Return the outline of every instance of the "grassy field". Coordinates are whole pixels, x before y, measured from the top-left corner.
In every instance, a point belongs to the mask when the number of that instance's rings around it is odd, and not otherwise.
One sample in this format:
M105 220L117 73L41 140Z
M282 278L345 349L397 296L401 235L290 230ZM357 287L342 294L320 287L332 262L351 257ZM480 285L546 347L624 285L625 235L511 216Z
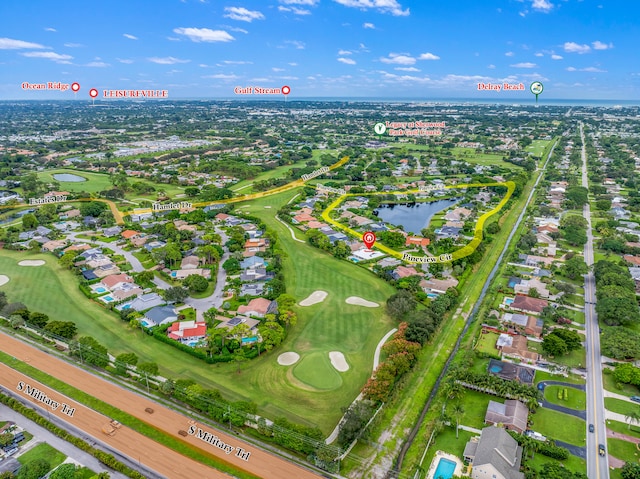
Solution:
M629 396L636 395L640 395L640 389L635 386L630 384L616 383L616 382L612 374L603 374L603 381L604 389L619 394ZM618 388L619 385L622 388Z
M607 420L607 429L619 433L624 434L635 437L640 438L640 427L637 425L632 423L631 427L629 427L629 424L611 420Z
M614 398L606 397L604 399L606 409L613 412L625 415L634 412L640 412L640 404L633 403Z
M626 462L635 462L637 463L640 456L640 452L635 444L621 439L609 438L607 440L607 452L611 455Z
M464 410L460 424L480 429L485 428L484 419L490 399L491 400L503 403L504 399L493 396L476 391L466 390L462 398L462 403ZM450 407L449 413L453 414Z
M23 454L17 457L17 460L23 465L38 459L45 459L50 465L50 470L51 470L59 465L66 459L66 455L52 447L47 443L40 443L35 446Z
M544 395L545 399L551 403L578 410L582 410L586 409L586 396L585 392L567 386L567 400L562 399L558 399L558 392L566 388L559 386L548 386L545 388Z
M533 424L531 428L535 431L540 433L550 438L581 446L586 443L586 425L584 421L576 417L555 411L543 408L539 408L534 414L529 416Z
M285 227L273 218L278 207L293 196L295 191L258 200L242 210L257 213L280 235L283 249L290 255L284 260L284 272L290 294L300 301L316 290L328 291L329 295L323 303L306 308L298 307L298 322L280 348L257 359L244 364L241 373L237 374L237 364L208 365L125 325L116 316L97 304L89 301L78 289L78 280L72 273L59 267L53 256L0 250L0 270L12 279L0 289L6 292L11 301L21 301L33 310L46 313L53 319L74 320L81 335L91 335L107 347L111 354L134 352L144 361L158 362L162 375L173 378L190 378L207 388L218 389L229 400L254 400L258 405L259 413L271 418L282 416L296 422L318 426L327 433L333 428L342 414L340 408L351 403L371 373L374 352L378 341L395 325L384 313L384 308L368 308L344 304L348 296L359 296L383 305L394 289L371 273L347 262L337 260L306 244L294 243ZM295 351L300 354L305 364L297 375L292 374L293 367L284 367L277 364L277 356L284 351ZM329 351L341 351L350 365L349 372L339 373L326 367ZM324 371L325 380L313 384L324 386L315 389L295 376L313 368ZM27 259L44 259L47 264L42 267L19 267L18 260ZM324 389L331 384L333 389Z
M536 386L540 381L553 380L567 382L577 384L585 384L585 380L582 378L575 375L570 375L566 377L556 374L552 374L544 371L536 370L535 377L535 382Z
M105 173L101 173L82 171L61 168L57 169L47 170L37 173L39 180L46 182L58 181L62 191L76 192L83 191L90 193L94 193L113 188L109 175ZM174 185L152 182L145 179L132 178L129 182L141 182L147 184L153 185L157 191L165 191L168 196L173 197L184 193L184 188ZM85 178L88 181L76 182L65 182L57 180L52 176L56 174L65 174L63 173L71 174ZM153 201L156 197L155 193L141 196L131 191L125 195L125 199L144 198Z
M550 140L533 140L532 144L525 148L525 151L533 153L534 156L538 157L542 157L545 149L550 142Z

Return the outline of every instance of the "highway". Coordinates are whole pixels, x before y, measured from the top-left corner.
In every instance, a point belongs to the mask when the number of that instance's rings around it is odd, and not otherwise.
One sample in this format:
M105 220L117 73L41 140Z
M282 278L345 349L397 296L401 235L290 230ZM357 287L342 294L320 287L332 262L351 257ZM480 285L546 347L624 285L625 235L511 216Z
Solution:
M598 444L604 444L606 448L606 429L602 374L599 328L598 320L595 310L596 297L595 278L591 269L585 277L585 324L587 339L587 424L593 424L595 429L593 434L585 431L587 438L587 476L591 479L609 479L608 455L600 456L598 452ZM590 206L587 202L583 209L583 214L588 223L587 232L587 242L584 249L584 260L590 268L594 262L593 239L590 210ZM588 189L587 162L584 133L582 122L580 128L583 166L582 171L582 186Z

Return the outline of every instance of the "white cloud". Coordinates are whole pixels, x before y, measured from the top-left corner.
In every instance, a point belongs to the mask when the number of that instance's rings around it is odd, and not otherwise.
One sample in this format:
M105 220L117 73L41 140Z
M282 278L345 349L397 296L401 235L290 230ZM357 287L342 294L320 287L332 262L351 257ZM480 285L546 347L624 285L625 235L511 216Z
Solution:
M87 64L84 66L91 67L102 68L111 66L110 65L110 64L100 61L95 61Z
M58 31L54 28L50 27L48 27L44 28L45 31L50 32L56 32Z
M276 67L274 67L273 66L272 71L277 72L281 72L285 71L285 69Z
M284 42L284 43L288 45L291 45L297 49L304 49L305 47L305 43L300 41L294 40L288 40Z
M552 10L554 6L550 1L546 0L533 0L532 3L532 8L535 10L541 11L547 13L548 13Z
M518 68L535 68L538 66L534 63L528 62L523 62L519 63L510 65L511 67Z
M236 39L224 30L213 30L206 28L181 28L173 29L173 32L180 35L184 35L194 42L228 42Z
M491 64L486 67L489 69L495 69L496 67L495 65Z
M224 26L224 28L226 28L230 30L230 31L242 33L246 34L250 33L245 29L244 29L237 27L228 26Z
M0 50L5 49L36 49L49 48L42 45L35 43L19 40L7 38L0 38Z
M373 23L365 22L367 23L363 23L363 28L368 29L375 29L375 25Z
M346 50L339 50L338 55L344 56L345 55L351 55L353 52Z
M580 71L581 72L600 73L604 73L607 71L596 67L589 67L578 69L574 67L569 67L565 70L572 72Z
M536 57L543 57L544 55L545 54L539 52L534 54Z
M126 34L123 34L124 37L132 40L138 40L138 37L135 36L130 34L124 33Z
M167 65L174 64L182 63L186 63L190 62L190 60L186 60L175 58L170 56L168 57L154 57L148 58L148 61L159 64Z
M438 60L441 58L440 57L436 55L429 52L421 54L418 58L420 60Z
M83 47L83 45L78 43L64 43L64 46L70 48L76 48Z
M181 39L180 38L168 36L167 38L166 36L167 40L172 41L181 41Z
M554 60L561 60L564 58L561 55L553 54L552 53L551 58Z
M397 67L393 69L398 71L413 72L417 72L421 71L417 68L413 67Z
M407 55L392 53L390 53L388 57L384 57L380 58L381 62L390 64L411 65L415 64L416 60L415 58Z
M253 62L247 61L236 61L224 60L226 61L222 61L222 63L230 65L236 65L249 64L253 64Z
M356 63L356 61L351 58L340 57L336 59L338 61L345 64L351 65L355 65Z
M201 78L207 78L223 80L234 80L239 78L239 77L233 74L215 74L211 75L204 76Z
M299 65L298 64L294 62L290 62L290 63L287 64L294 67Z
M134 61L130 59L125 59L115 58L121 63L126 64L130 64L134 63Z
M314 6L319 3L319 0L280 0L280 4L281 3L289 5L303 5Z
M515 55L514 52L510 51L508 52L507 53L506 51L505 56L509 57L513 57Z
M590 52L591 48L590 49L589 45L583 44L581 45L575 42L565 42L563 46L565 52L572 53L584 54Z
M310 15L311 11L310 10L297 7L287 7L280 5L279 7L278 5L278 10L282 12L290 12L296 15Z
M251 22L254 20L261 20L265 18L261 12L249 10L243 7L225 7L224 9L227 13L223 16L225 17L240 21Z
M613 48L613 44L611 43L607 44L599 41L594 41L593 43L592 41L593 48L596 50L605 50Z
M348 7L360 8L364 10L371 8L378 10L382 13L390 13L395 16L409 16L409 9L403 10L397 0L334 0L335 2Z
M58 54L54 52L26 52L21 55L32 58L42 58L51 60L59 63L70 64L69 60L73 59L73 57L69 55L63 54Z

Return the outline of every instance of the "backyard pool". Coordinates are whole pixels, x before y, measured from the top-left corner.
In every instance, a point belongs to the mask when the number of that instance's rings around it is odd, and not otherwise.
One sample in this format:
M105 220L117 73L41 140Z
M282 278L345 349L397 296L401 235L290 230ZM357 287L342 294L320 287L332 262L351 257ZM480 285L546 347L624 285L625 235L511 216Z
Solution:
M241 341L243 345L252 343L258 341L258 336L255 336L251 337L246 337L241 339Z
M111 302L115 301L114 298L109 295L107 295L100 298L101 300L107 302Z
M172 271L170 274L170 276L175 278L177 276L177 272L176 271Z
M453 477L456 466L456 463L448 459L440 457L436 470L434 474L433 479L450 479Z
M514 302L514 298L505 298L504 303L508 306L512 306L510 305Z
M149 323L145 320L141 320L140 323L143 327L149 327ZM128 304L127 306L129 306ZM125 309L124 307L123 309Z
M106 288L102 287L98 287L93 290L97 293L104 293L108 291Z

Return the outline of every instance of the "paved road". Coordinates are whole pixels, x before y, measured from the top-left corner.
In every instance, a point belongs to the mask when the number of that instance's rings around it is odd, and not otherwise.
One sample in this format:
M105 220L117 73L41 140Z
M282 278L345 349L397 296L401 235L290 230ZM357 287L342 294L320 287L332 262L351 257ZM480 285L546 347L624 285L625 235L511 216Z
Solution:
M585 432L587 439L587 476L591 479L609 479L608 455L602 456L598 455L598 444L606 444L606 431L600 343L598 319L595 310L595 278L593 272L589 271L585 278L585 326L587 337L587 423L594 424L595 428L594 434ZM583 209L583 214L588 223L587 234L588 239L584 249L584 258L588 266L592 266L594 262L593 237L591 223L590 206L587 202ZM582 186L588 188L587 159L583 126L581 122L580 131L582 143Z
M67 234L67 237L93 243L105 248L109 249L115 253L124 256L126 260L130 263L134 272L141 272L146 270L141 263L131 252L127 251L113 243L104 242L91 239L89 240L82 238L75 238L80 234L86 234L91 233L86 231L84 232L71 232Z
M11 421L22 427L34 436L32 442L45 442L75 461L87 467L97 473L106 472L110 474L111 479L126 479L127 476L107 468L99 461L91 455L68 442L58 437L29 419L10 408L4 405L0 404L0 416L3 421Z
M586 386L582 384L575 384L561 381L551 380L543 381L538 384L538 388L543 391L546 386L558 385L559 386L568 387L580 390L585 391Z
M561 441L555 440L555 444L560 447L566 448L571 454L577 457L584 459L586 458L586 448L583 446L577 446L567 443Z

